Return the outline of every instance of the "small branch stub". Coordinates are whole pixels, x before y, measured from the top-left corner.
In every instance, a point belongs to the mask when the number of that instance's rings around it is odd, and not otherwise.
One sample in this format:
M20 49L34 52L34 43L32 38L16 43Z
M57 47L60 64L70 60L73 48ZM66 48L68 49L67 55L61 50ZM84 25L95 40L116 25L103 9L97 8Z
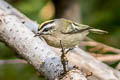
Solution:
M79 70L75 68L66 73L66 75L61 79L59 80L87 80L84 74Z

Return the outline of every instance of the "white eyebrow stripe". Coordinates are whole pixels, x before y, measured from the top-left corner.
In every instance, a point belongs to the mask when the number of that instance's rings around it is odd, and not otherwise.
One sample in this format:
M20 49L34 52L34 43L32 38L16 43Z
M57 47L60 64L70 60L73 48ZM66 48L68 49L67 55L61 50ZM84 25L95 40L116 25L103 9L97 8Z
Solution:
M72 25L74 29L79 29L78 25L77 27L73 22Z
M45 28L49 28L56 25L54 24L56 23L51 23L53 24L47 24L43 29Z

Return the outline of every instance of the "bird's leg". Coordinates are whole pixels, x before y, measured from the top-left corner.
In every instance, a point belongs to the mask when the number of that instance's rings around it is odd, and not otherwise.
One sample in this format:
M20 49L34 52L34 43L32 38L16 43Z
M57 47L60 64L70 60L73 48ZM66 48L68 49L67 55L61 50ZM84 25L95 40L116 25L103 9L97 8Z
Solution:
M65 50L62 44L61 40L60 39L60 44L62 51L61 49L62 54L61 55L61 62L63 66L64 71L63 74L64 74L68 71L66 66L68 63L68 59L67 61Z
M69 51L73 49L74 48L70 48L67 50L66 51L62 44L61 39L60 41L60 45L62 50L61 51L62 53L61 58L61 62L63 66L64 71L63 75L64 74L68 72L68 66L67 68L68 62L66 55Z

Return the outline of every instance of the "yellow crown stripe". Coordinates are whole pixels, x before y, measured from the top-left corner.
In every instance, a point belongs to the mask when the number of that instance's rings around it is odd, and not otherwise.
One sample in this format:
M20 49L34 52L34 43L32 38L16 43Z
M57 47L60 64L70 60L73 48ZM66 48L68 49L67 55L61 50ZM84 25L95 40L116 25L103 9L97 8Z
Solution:
M46 21L40 24L39 29L40 31L44 26L43 25L47 24L54 21L55 20L50 20Z

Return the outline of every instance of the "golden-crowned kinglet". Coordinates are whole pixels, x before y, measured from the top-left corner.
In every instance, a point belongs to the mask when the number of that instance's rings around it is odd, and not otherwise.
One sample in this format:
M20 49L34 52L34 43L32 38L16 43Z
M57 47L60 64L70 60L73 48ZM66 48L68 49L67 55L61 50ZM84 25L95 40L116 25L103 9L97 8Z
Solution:
M70 48L76 46L74 45L79 45L82 40L89 34L89 32L105 33L107 32L102 30L96 29L87 25L79 24L75 22L65 19L61 18L63 19L56 19L47 21L42 23L39 27L38 32L39 30L38 35L39 35L43 37L48 44L48 45L59 48L61 47L60 45L60 41L62 42L62 46L66 48Z

